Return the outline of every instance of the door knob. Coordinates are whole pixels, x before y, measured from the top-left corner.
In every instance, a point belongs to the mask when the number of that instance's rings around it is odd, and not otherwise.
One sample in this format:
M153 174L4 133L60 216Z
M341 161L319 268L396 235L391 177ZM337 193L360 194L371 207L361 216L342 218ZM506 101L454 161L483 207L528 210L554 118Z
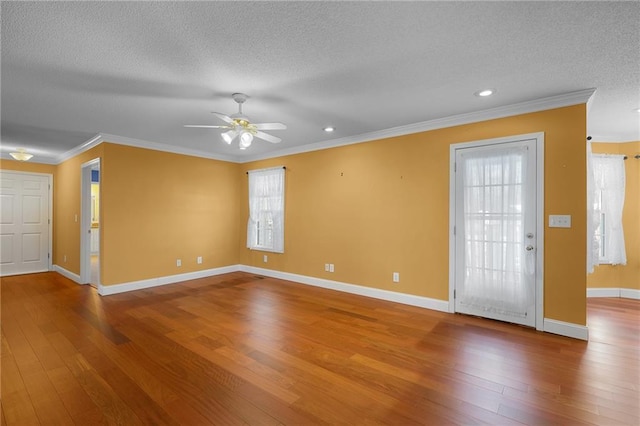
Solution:
M535 250L533 249L535 248L531 245L527 245L529 246L526 246L526 250L529 251Z

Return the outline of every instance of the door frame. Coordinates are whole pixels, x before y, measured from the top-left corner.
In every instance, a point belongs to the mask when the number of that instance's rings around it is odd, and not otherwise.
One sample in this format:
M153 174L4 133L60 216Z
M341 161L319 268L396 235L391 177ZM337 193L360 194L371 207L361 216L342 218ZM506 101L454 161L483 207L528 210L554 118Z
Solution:
M0 175L7 173L17 174L25 176L32 175L47 178L48 190L48 195L47 199L48 205L48 252L47 267L48 271L53 271L53 195L53 174L46 173L28 172L4 169L0 171Z
M536 150L536 232L537 239L536 246L535 310L536 315L535 326L536 330L543 330L544 322L544 201L544 132L533 133L481 140L450 144L450 155L449 212L449 313L455 313L455 300L454 296L456 267L456 240L455 236L456 208L461 207L456 205L456 151L460 149L494 145L525 140L535 140Z
M80 236L80 284L90 284L91 278L91 246L90 242L91 222L91 172L96 165L101 166L101 161L100 157L81 164L81 213ZM101 260L102 254L100 249L97 257ZM100 234L103 228L100 228Z

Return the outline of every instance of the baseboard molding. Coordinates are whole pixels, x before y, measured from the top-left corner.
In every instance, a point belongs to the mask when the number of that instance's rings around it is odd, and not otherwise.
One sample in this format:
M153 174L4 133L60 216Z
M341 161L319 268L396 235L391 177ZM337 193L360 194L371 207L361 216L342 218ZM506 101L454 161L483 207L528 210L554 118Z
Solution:
M564 336L582 340L588 340L588 330L587 326L550 319L545 318L544 320L543 331Z
M71 272L63 268L58 265L53 265L53 270L58 273L75 282L78 284L82 284L81 280L79 275Z
M449 312L449 302L436 299L379 289L362 286L324 279L255 267L244 265L240 265L241 271L291 281L299 283L354 294L413 306L420 307L443 312Z
M635 289L619 288L587 288L587 298L612 297L617 298L640 299L640 290Z
M138 290L165 285L191 280L209 277L239 271L241 265L231 265L228 266L192 272L137 281L112 285L98 285L98 293L103 296Z
M234 272L244 272L291 281L302 284L354 294L443 312L449 312L449 302L442 300L379 289L313 277L244 265L232 265L223 267L174 275L113 285L98 285L98 293L103 296L138 290ZM586 326L550 319L544 319L543 331L568 337L584 340L588 340L588 330ZM81 277L54 264L54 270L79 284ZM625 296L620 297L640 298L640 290L623 289ZM619 290L617 294L623 294Z
M620 291L620 298L636 299L636 300L640 299L640 290L634 289L629 289L621 288Z

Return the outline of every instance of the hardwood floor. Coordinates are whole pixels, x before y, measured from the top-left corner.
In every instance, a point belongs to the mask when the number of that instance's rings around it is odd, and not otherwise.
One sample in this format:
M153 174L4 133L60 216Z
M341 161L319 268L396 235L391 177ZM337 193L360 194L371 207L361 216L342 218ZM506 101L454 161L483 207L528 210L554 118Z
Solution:
M102 298L89 286L79 286L54 272L1 279L2 332L2 425L52 424L183 424L187 425L222 424L396 424L570 424L639 425L640 302L626 299L590 299L588 303L590 339L588 343L489 320L437 312L243 273L236 273Z

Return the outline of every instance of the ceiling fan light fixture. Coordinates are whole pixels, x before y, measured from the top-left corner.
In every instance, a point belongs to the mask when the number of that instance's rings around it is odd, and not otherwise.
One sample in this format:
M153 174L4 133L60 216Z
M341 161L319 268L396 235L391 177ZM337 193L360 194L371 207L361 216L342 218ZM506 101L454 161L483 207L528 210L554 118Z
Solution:
M33 155L25 152L27 151L23 148L17 148L16 152L11 152L10 155L13 158L18 161L26 161L30 160L33 156Z
M253 140L253 136L250 132L244 131L243 131L240 136L240 140L239 145L240 149L244 150L250 146Z
M227 131L222 133L221 136L221 137L225 143L230 144L234 140L238 133L237 131L232 129L232 130Z

